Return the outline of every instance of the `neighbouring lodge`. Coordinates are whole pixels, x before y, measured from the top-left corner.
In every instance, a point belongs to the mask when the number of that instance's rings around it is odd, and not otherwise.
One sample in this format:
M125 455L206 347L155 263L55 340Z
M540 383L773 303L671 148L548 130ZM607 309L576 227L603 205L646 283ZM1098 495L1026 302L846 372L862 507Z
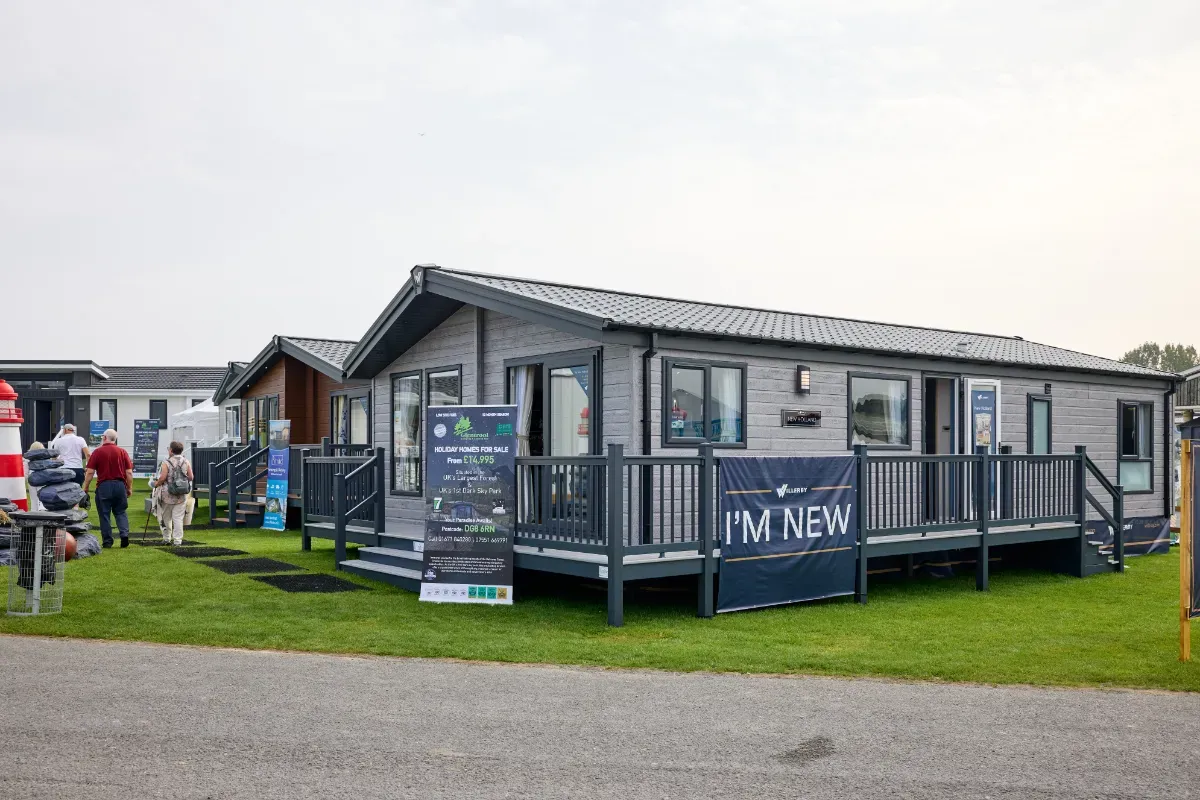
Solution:
M686 301L419 265L358 343L280 337L223 385L217 398L238 397L245 441L261 444L266 419L289 418L293 441L311 442L297 481L304 538L333 538L343 569L416 589L420 578L429 450L423 423L431 406L511 403L518 407L514 566L608 581L610 622L620 624L623 582L677 575L698 576L700 613L710 615L719 544L730 523L720 518L722 461L747 456L857 456L859 552L855 594L866 600L868 575L918 570L925 563L973 568L979 588L986 588L990 561L1027 563L1080 575L1123 568L1125 556L1166 546L1173 503L1174 395L1179 376L1020 339ZM359 544L356 559L344 549Z
M74 423L82 436L88 437L91 421L102 421L122 434L120 444L127 449L132 449L135 419L157 419L160 430L166 430L171 415L200 404L212 397L223 375L220 367L190 367L100 366L91 361L69 360L0 361L0 373L19 395L18 403L24 420L21 429L21 446L26 449L35 441L49 443L64 423ZM168 439L160 437L160 455L164 456Z

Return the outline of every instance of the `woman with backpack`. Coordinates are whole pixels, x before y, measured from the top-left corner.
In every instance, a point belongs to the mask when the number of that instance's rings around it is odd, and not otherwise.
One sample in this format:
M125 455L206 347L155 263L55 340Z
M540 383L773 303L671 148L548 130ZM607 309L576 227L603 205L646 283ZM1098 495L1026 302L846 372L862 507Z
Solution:
M159 473L154 483L154 487L163 487L160 500L163 505L164 540L172 543L177 546L182 544L185 513L194 475L191 464L183 456L183 444L174 440L169 446L170 456L162 465Z

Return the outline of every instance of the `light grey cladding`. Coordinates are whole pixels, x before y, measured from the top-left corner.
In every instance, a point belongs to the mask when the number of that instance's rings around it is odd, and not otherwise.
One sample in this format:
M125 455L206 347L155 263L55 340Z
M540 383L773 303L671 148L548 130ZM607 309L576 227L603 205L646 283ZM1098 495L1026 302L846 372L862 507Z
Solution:
M1046 381L1033 376L1027 379L1006 378L1002 383L1002 444L1011 445L1014 453L1027 453L1027 403L1029 394L1044 394L1046 382L1051 384L1052 453L1073 453L1075 445L1085 445L1090 458L1110 481L1117 482L1118 424L1118 400L1152 403L1154 408L1153 449L1153 494L1128 494L1125 503L1126 517L1163 515L1163 477L1162 436L1164 417L1164 390L1160 387L1116 386L1106 383L1100 375L1085 381ZM1107 495L1094 480L1089 479L1089 490L1107 506Z
M390 487L391 457L391 401L390 376L397 373L461 364L463 372L463 396L466 403L475 402L475 307L466 306L456 312L377 375L373 380L375 404L374 424L375 438L388 452L388 478ZM598 342L560 332L552 328L486 310L484 314L484 373L483 377L484 403L505 403L506 377L504 364L506 360L597 348L601 346ZM603 440L630 444L630 347L609 345L604 347L602 372ZM386 515L391 522L421 523L424 513L423 498L388 494Z
M847 447L847 405L848 373L852 371L884 374L910 379L911 432L912 452L920 453L921 421L920 371L898 367L886 361L867 367L832 363L804 362L811 370L811 392L805 396L795 392L797 360L752 355L739 357L722 353L704 353L663 349L653 360L650 377L651 383L654 452L678 455L688 451L673 447L661 448L663 401L663 359L677 358L682 360L745 363L747 368L747 447L743 449L718 449L719 456L766 455L841 455L850 452ZM822 415L821 426L816 428L782 428L781 411L786 408L820 411Z

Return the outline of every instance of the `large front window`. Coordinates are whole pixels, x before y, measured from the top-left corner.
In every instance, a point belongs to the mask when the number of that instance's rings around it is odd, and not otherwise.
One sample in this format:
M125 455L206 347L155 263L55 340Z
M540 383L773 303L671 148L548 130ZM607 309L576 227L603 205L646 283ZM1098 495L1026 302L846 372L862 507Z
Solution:
M694 445L707 442L729 446L746 445L745 422L745 366L738 364L709 364L666 360L664 366L665 398L664 445Z
M1153 449L1152 445L1153 407L1152 403L1120 402L1119 407L1119 430L1118 435L1119 449L1118 481L1127 493L1144 493L1153 491Z
M421 493L421 373L393 375L391 380L392 430L392 490L415 495Z
M256 443L261 447L267 447L269 427L269 421L280 419L280 404L278 395L252 398L246 400L247 434L247 444Z
M848 409L849 445L863 445L882 448L910 448L910 381L908 377L851 373L849 377L848 396Z

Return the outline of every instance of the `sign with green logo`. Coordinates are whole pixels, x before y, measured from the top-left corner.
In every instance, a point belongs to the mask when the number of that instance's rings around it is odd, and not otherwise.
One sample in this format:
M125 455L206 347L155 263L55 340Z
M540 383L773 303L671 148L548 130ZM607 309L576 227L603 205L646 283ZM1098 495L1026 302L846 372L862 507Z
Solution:
M438 602L512 604L513 542L516 516L515 466L517 410L515 406L430 406L426 416L427 467L424 557L420 600Z

